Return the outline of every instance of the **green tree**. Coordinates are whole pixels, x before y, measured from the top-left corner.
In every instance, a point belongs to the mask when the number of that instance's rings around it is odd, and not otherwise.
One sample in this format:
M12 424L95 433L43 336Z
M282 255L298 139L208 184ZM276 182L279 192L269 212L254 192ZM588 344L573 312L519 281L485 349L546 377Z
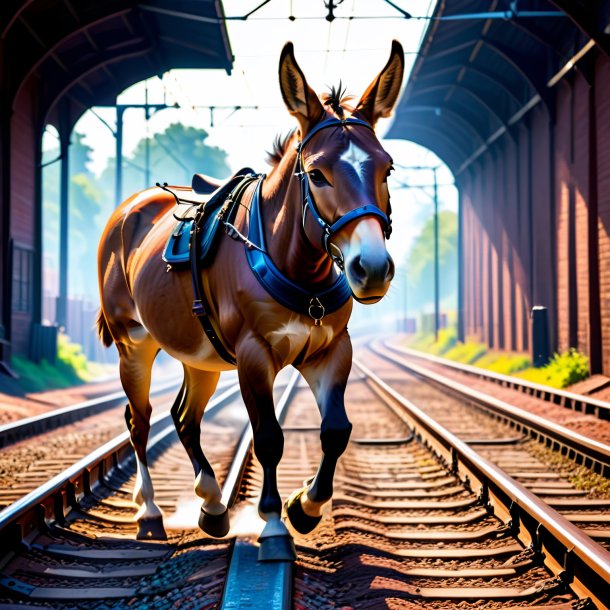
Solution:
M434 218L430 217L415 240L407 257L407 271L410 307L420 310L430 306L433 302L434 296ZM441 301L446 301L455 297L457 290L457 248L458 226L457 213L450 211L440 211L439 216L439 291Z
M222 149L207 144L208 133L203 129L188 126L178 123L172 123L163 132L155 134L149 138L142 138L137 144L132 154L123 158L123 196L128 197L133 193L152 186L157 182L167 182L171 184L190 184L193 173L200 172L219 178L227 178L231 171L227 161L227 153ZM114 187L116 160L112 157L103 173L101 181L104 185L107 197L114 199ZM149 161L150 183L146 181L147 145Z
M100 224L102 208L101 204L102 194L95 177L89 170L87 166L91 158L92 148L84 142L84 135L73 131L69 151L69 209L68 232L69 278L69 293L73 295L84 295L95 296L97 292L97 280L94 272L97 247L96 228ZM43 215L44 264L53 267L57 274L59 266L60 198L60 166L58 162L45 168L43 175ZM55 159L59 153L59 148L45 152L45 160Z

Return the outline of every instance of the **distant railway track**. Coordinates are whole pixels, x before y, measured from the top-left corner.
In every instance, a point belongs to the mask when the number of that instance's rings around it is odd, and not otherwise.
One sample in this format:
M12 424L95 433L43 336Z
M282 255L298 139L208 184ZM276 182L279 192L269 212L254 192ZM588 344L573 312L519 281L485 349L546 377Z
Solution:
M10 519L0 512L0 536L4 542L0 562L0 609L19 599L21 603L52 603L59 608L70 607L69 599L78 598L80 608L119 607L169 607L178 601L188 607L302 609L346 606L356 608L401 607L401 603L478 601L504 604L525 603L538 609L566 610L604 605L610 597L610 554L536 496L543 496L571 511L584 497L571 495L567 485L545 469L515 458L515 435L503 423L485 438L470 424L472 446L468 446L357 362L360 372L348 386L348 402L355 429L347 452L338 465L332 512L325 515L319 528L307 537L295 536L299 557L297 564L256 564L255 529L239 523L255 507L262 472L250 455L250 427L240 436L236 427L224 430L214 417L203 428L205 444L223 487L223 501L236 507L237 540L211 540L189 525L170 526L179 509L170 518L168 543L135 542L134 508L128 500L134 472L127 437L101 450L20 506L13 507ZM277 479L284 498L314 471L319 457L319 417L309 389L299 387L295 375L277 403L286 438L285 453ZM187 485L192 490L192 473L169 420L160 415L153 425L149 449L159 502L165 510L176 510L176 498ZM514 466L523 469L529 490L485 459L482 453L508 449ZM217 417L223 417L219 404L231 405L229 395L215 398Z
M516 377L493 372L474 366L456 362L443 358L398 345L390 341L384 341L384 347L393 352L422 362L436 365L494 383L506 388L510 388L560 406L584 413L593 415L603 420L610 420L610 403L589 396L547 386Z
M43 414L17 420L0 426L0 449L8 446L14 443L83 419L120 405L124 405L127 400L123 391L119 391L68 406L58 408ZM181 380L173 380L151 386L151 396L156 396L180 387Z
M414 361L411 351L404 353L402 349L391 349L385 344L373 343L368 346L374 353L391 362L403 370L457 398L472 403L495 417L504 421L518 431L522 431L578 463L583 465L606 477L610 476L610 445L593 439L546 419L530 413L516 405L496 398L487 393L476 390L451 378L430 370ZM553 393L553 389L547 388L549 395Z

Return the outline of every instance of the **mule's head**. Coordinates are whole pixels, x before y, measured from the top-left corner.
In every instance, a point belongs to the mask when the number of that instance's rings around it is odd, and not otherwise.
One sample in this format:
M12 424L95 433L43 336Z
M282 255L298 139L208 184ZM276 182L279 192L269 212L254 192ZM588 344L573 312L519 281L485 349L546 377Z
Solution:
M299 121L299 143L296 172L300 180L303 203L303 227L311 242L320 244L344 271L354 297L362 303L377 303L386 293L394 274L394 264L386 249L385 241L390 235L390 207L387 178L392 168L392 159L380 144L373 130L378 118L389 116L399 95L404 69L404 55L401 44L393 40L390 57L386 65L369 86L355 107L346 106L340 98L342 92L334 90L321 101L308 84L295 59L292 43L287 43L282 51L279 70L281 91L288 109Z

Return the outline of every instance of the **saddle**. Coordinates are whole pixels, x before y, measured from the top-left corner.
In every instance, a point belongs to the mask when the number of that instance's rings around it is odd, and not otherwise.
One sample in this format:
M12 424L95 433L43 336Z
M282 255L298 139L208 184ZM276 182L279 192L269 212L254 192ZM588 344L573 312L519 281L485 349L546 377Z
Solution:
M193 191L199 195L204 194L209 194L209 198L198 197L194 200L181 198L171 191L178 203L190 205L185 213L179 217L175 227L168 239L162 256L163 260L173 268L186 268L190 266L191 248L191 235L196 225L198 236L198 263L201 268L208 266L212 263L218 246L218 242L224 228L224 222L232 223L237 207L233 206L234 200L229 196L248 175L255 173L249 168L243 168L210 194L213 183L207 181L205 177L197 173L193 178Z

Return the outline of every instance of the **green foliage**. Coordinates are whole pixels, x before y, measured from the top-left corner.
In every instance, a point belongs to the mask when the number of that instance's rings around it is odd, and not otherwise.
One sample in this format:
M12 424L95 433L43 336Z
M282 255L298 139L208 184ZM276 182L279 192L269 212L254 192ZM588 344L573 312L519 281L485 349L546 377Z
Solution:
M535 369L529 369L518 374L518 376L533 382L561 389L583 380L589 376L589 361L587 356L571 347L569 350L560 354L555 354L547 366Z
M39 392L51 389L57 389L81 384L107 372L106 368L102 365L88 362L79 344L71 343L65 335L58 335L58 352L56 362L52 364L45 360L36 363L22 356L14 355L11 360L11 366L19 376L18 383L25 392Z
M457 362L465 364L471 364L475 362L485 355L488 349L485 344L474 342L458 342L456 345L445 353L444 357Z
M115 176L116 160L111 158L99 179L89 169L93 148L85 142L85 136L75 131L71 136L71 144L69 150L69 244L68 253L70 261L69 295L97 297L98 292L96 267L97 245L104 226L109 216L119 202L115 201ZM146 184L146 138L140 139L131 157L124 157L123 180L123 193L125 197L153 185L157 180L177 184L190 184L193 173L200 172L219 177L227 177L230 173L225 150L205 144L208 135L205 130L174 123L163 132L155 135L148 140L150 160L150 181ZM54 163L43 169L43 234L45 267L57 270L59 265L59 222L60 188L59 163ZM44 161L50 161L58 157L59 149L45 151Z
M86 375L87 369L87 360L82 350L82 345L75 343L71 343L65 335L60 334L58 338L58 349L57 362L67 371L71 371L81 379Z
M420 233L414 240L407 258L407 267L409 307L416 310L421 310L432 303L434 290L434 219L432 215L424 225ZM458 218L455 212L444 210L439 213L439 275L440 297L441 301L445 300L455 294L457 290L457 254Z
M439 341L435 343L433 333L420 333L416 335L408 342L408 346L413 349L440 356L460 363L469 364L504 375L513 375L539 384L561 389L587 378L589 374L589 362L587 356L572 348L560 354L555 354L547 366L539 368L531 368L531 359L526 355L492 351L484 344L470 341L466 342L457 342L455 329L450 328L439 331Z
M219 178L227 178L231 172L227 159L227 153L222 149L207 144L208 133L203 129L188 126L178 123L172 123L163 132L154 134L149 138L142 138L137 144L132 154L128 157L124 157L123 178L123 196L127 197L136 192L154 185L156 181L177 185L191 183L193 174L199 172ZM116 162L111 158L101 177L100 183L107 187L106 197L110 200L114 200L114 181ZM150 179L147 183L146 170L147 154L149 159Z
M428 333L417 333L409 343L410 348L436 355L444 355L447 351L453 349L457 342L457 336L455 328L452 327L439 330L438 337L438 341L435 341L434 334Z
M489 351L475 362L475 366L504 375L511 375L518 371L525 369L531 366L531 361L529 357L524 355L516 354L492 352Z

